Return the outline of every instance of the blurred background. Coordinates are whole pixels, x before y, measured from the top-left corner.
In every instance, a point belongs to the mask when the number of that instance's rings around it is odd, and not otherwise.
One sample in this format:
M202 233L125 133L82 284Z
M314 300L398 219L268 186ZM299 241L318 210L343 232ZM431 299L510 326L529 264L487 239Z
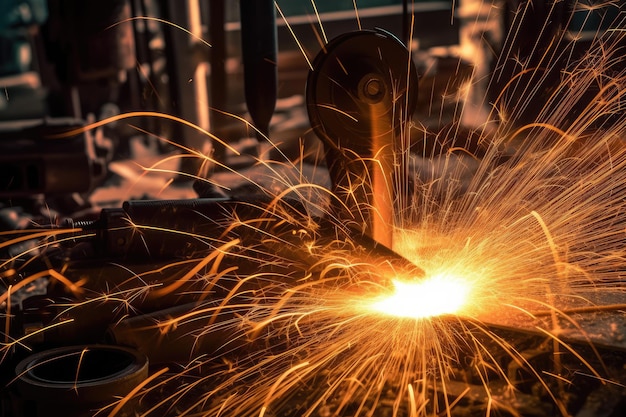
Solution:
M308 182L330 187L322 140L317 137L307 113L306 85L317 55L335 37L362 29L382 28L408 47L419 78L415 111L410 120L411 150L425 160L445 151L445 146L465 147L469 156L479 158L478 139L489 133L489 124L501 122L493 106L514 76L519 83L540 83L531 103L521 90L511 89L496 110L515 110L511 125L532 123L561 79L566 63L582 57L598 34L613 27L623 13L623 2L584 0L315 0L242 1L210 0L0 0L0 232L40 227L87 226L106 208L119 208L124 201L155 199L185 200L200 197L250 196L261 189L272 190L277 173L264 174L259 160L290 161L294 183L301 175ZM53 309L43 315L39 302L50 304L44 282L10 292L23 276L19 269L11 269L11 262L24 257L27 268L38 251L19 240L2 247L2 292L10 301L3 303L7 346L11 321L19 304L32 295L30 318L64 318ZM258 66L245 64L258 53L243 40L275 18L275 57L262 57ZM71 254L86 262L78 268L77 286L82 282L83 268L95 277L106 276L99 285L108 288L111 271L88 258L94 254L78 246ZM100 326L87 314L75 317L89 332L77 331L71 337L101 339ZM552 64L539 74L518 75L522 69L541 66L543 56ZM269 4L273 19L261 19L251 4ZM587 105L583 97L563 119L574 118ZM625 402L616 396L619 403L604 415L619 416ZM177 215L167 211L154 218L165 225ZM106 328L112 316L104 302L101 327ZM32 263L41 270L49 268L45 256ZM406 69L406 61L388 63L390 69ZM531 403L527 415L545 416ZM52 253L51 258L66 262L66 252ZM563 43L571 43L565 55L557 53ZM601 84L584 93L593 98ZM211 206L219 220L223 221L223 213ZM251 126L257 126L269 139L263 137ZM621 60L612 69L625 68ZM599 115L599 119L624 115ZM120 241L111 233L109 242ZM126 261L127 253L115 253ZM4 373L2 382L14 374ZM120 274L134 273L131 267Z
M275 150L261 151L251 128L233 115L251 121L244 92L241 32L240 2L219 0L110 0L96 3L77 0L4 0L0 5L0 197L3 207L24 206L34 212L38 203L65 213L164 192L164 182L175 180L180 186L188 176L155 175L127 193L94 193L95 188L136 182L143 171L137 165L147 166L180 149L160 139L164 138L236 169L254 162L249 158L234 158L225 148L205 134L168 119L146 116L106 124L82 134L62 138L54 135L125 113L149 111L175 116L195 124L246 153L276 157ZM420 77L419 102L414 118L419 128L438 129L451 121L463 101L462 123L470 128L482 125L488 117L487 104L508 80L506 70L496 84L486 83L519 7L528 5L526 0L402 1L398 0L277 1L277 103L271 121L270 138L291 160L303 154L319 157L319 142L311 131L304 104L304 91L310 62L328 39L361 28L383 28L409 45ZM596 15L592 9L576 12L573 20L559 18L559 12L573 8L573 2L534 1L526 9L512 55L524 57L536 46L548 45L552 32L563 29L578 35L581 50L585 50L584 33L594 34L618 14L619 7ZM184 158L173 161L166 169L206 177L216 170L215 164L202 163L200 159ZM169 187L173 197L187 197L189 188ZM542 23L549 12L555 17L545 29Z

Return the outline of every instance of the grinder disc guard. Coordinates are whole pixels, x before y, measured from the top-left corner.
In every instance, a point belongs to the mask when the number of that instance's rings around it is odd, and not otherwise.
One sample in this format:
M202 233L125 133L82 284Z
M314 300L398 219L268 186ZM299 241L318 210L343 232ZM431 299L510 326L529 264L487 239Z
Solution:
M332 184L334 213L342 222L368 235L381 244L391 247L393 240L394 211L403 209L395 203L404 199L397 199L394 191L406 176L404 172L406 165L402 163L404 152L408 149L404 127L416 104L417 92L417 74L409 52L395 36L381 30L364 30L341 35L328 43L315 59L307 80L307 108L311 125L324 144L327 164Z
M367 156L370 152L369 142L372 136L395 129L401 129L415 109L417 98L418 77L409 52L400 40L386 31L377 29L351 32L339 36L328 43L315 59L307 80L306 96L308 114L312 127L328 148L348 148L361 156Z

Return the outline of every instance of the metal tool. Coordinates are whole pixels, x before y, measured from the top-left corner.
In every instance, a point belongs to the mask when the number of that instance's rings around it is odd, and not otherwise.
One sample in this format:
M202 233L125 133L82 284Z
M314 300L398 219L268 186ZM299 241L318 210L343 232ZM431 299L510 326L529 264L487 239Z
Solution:
M63 269L64 277L73 282L81 282L79 293L74 294L62 285L46 284L45 294L29 297L13 307L14 316L11 328L18 332L11 337L17 338L47 328L38 338L30 337L24 344L56 346L71 344L99 343L106 329L123 314L123 309L112 311L111 304L104 302L89 302L105 293L134 291L139 286L145 286L145 293L131 304L137 312L148 314L191 303L220 301L239 280L224 278L208 292L206 280L183 278L198 265L212 269L217 277L222 272L242 277L258 274L289 281L290 274L296 267L315 275L328 268L339 258L363 265L365 272L379 275L383 269L410 274L416 277L422 276L424 271L393 251L368 237L327 219L312 219L297 201L284 200L276 201L268 196L243 199L234 198L148 201L128 201L120 208L107 208L102 210L98 219L86 224L74 223L75 230L82 228L84 233L77 232L76 241L69 240L47 256L40 255L37 262L31 260L11 273L17 281L21 275L29 276L46 268ZM192 343L170 354L182 355ZM245 284L255 289L262 284L252 280ZM307 228L303 225L312 220L318 227ZM122 326L117 337L125 337L126 328ZM80 303L68 313L68 303ZM61 326L50 326L59 321L70 319ZM142 320L125 323L131 327Z
M275 108L277 96L277 42L275 8L273 0L240 0L240 13L245 94L247 106L254 125L258 130L257 139L261 141L269 135L269 124Z
M352 32L341 35L327 44L315 59L307 81L306 96L308 115L313 128L324 144L334 192L345 206L337 208L344 220L360 225L363 232L386 246L391 247L393 222L394 190L397 180L401 175L403 144L406 123L415 109L417 94L418 77L409 52L402 42L390 33L377 29Z

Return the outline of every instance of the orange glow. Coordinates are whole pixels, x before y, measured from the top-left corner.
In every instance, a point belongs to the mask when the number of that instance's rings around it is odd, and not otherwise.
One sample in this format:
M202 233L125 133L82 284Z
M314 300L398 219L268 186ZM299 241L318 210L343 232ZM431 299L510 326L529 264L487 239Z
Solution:
M398 280L393 280L394 292L376 300L370 307L376 311L388 315L416 319L458 313L466 304L469 298L470 290L469 282L457 276L441 274L429 277L424 280L409 282Z

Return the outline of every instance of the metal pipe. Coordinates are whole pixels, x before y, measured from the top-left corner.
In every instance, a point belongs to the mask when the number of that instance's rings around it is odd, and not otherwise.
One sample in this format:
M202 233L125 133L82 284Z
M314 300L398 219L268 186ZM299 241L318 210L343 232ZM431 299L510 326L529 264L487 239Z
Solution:
M240 0L240 10L242 53L244 72L245 94L247 106L254 125L258 130L257 137L260 141L269 135L269 125L275 108L277 97L277 62L278 58L277 47L276 13L273 0Z

